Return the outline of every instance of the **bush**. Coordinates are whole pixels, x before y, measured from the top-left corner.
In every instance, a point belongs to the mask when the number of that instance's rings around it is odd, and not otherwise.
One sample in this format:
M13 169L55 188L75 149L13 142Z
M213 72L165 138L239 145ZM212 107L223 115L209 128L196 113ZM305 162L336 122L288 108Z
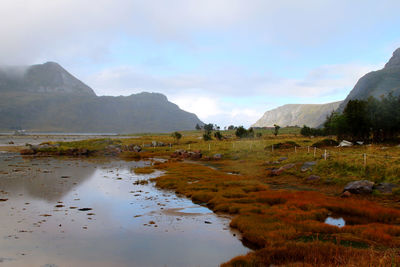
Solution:
M332 139L324 139L322 140L317 142L312 145L314 147L318 147L316 148L323 147L334 146L338 146L339 144L338 142Z
M247 131L243 126L240 126L236 129L235 134L238 138L253 138L254 136L254 132L253 128L249 128Z
M279 143L272 145L275 147L273 148L280 149L285 149L289 148L300 147L300 145L299 145L293 141L287 141L283 143Z
M203 134L203 139L204 141L208 141L212 140L211 133L212 132L207 132Z
M223 138L223 134L222 136L221 132L218 131L214 133L214 137L219 140L222 140Z

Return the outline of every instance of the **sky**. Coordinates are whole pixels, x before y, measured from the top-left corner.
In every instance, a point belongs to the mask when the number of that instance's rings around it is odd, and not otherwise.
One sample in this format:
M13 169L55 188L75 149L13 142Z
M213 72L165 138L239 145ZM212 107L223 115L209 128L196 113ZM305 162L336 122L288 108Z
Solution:
M93 88L97 95L129 95L145 91L162 93L184 110L195 113L204 123L214 123L223 127L231 124L249 126L262 116L265 111L288 103L324 103L343 100L361 76L373 70L381 69L396 48L400 47L400 20L398 15L400 1L396 0L272 0L140 0L1 0L0 7L0 65L27 65L56 61L75 76Z

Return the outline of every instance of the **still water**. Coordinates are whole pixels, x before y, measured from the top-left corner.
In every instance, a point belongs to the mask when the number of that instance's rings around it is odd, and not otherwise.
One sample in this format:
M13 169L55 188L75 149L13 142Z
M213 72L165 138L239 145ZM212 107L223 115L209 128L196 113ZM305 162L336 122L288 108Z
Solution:
M148 175L136 175L131 169L150 164L150 162L136 162L114 161L105 162L76 159L61 160L46 158L39 159L29 158L22 158L16 155L0 153L0 266L166 266L217 266L235 256L246 253L250 250L243 246L238 238L239 234L229 228L230 218L217 215L206 208L192 203L189 199L176 196L173 192L156 189L152 183L141 185L134 182L158 176L159 172Z

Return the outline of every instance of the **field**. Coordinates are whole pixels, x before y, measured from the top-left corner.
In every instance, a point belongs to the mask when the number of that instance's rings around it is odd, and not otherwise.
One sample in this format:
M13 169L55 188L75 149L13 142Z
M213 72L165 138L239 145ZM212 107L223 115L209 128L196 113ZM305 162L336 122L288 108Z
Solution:
M168 159L165 163L155 162L153 168L165 170L165 175L155 179L157 187L173 190L190 198L195 202L205 205L215 212L227 213L232 215L231 227L238 229L242 234L244 241L255 250L247 255L240 255L222 266L266 266L272 265L296 266L400 266L400 190L396 188L388 194L375 190L370 194L342 196L343 187L349 182L357 180L370 180L377 184L383 182L399 184L400 162L400 148L394 145L375 144L340 148L334 146L314 148L314 144L324 138L304 138L295 131L283 132L276 137L267 129L260 138L237 139L232 131L223 132L224 140L203 141L201 132L184 132L179 142L168 135L143 135L130 139L112 140L92 140L73 143L61 143L58 149L83 148L99 151L106 150L111 146L124 148L130 145L139 145L144 149L140 152L124 151L118 155L128 160L157 157ZM177 150L186 155L184 151L201 151L202 159L183 158L178 155L170 156ZM328 218L342 218L347 224L343 227L338 227L324 222ZM311 169L301 171L304 162L315 162ZM137 171L149 173L152 169L146 168ZM156 145L153 141L162 142L163 146Z

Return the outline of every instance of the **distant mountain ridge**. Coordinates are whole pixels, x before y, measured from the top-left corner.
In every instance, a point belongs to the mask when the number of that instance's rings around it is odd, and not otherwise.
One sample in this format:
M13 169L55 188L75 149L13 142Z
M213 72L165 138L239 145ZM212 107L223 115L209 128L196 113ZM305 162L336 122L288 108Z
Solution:
M158 93L141 93L123 97L102 96L98 97L92 89L69 73L55 62L48 62L44 64L22 67L0 67L0 130L4 131L18 129L22 129L43 132L47 131L62 132L94 132L134 133L153 132L168 132L194 129L196 124L203 125L196 115L182 110L176 105L168 101L167 97Z
M276 124L282 127L287 126L301 126L306 125L310 127L318 127L325 121L327 116L333 111L337 109L341 103L341 101L324 104L290 104L284 105L266 112L264 114L257 122L252 125L252 127L271 127Z
M395 96L400 96L400 47L394 51L392 56L382 69L377 71L373 71L361 77L344 101L337 102L319 105L301 104L291 104L282 106L272 110L268 111L254 124L251 126L258 127L270 127L276 124L283 126L289 125L290 126L298 125L299 126L306 125L310 127L320 127L324 122L326 118L333 110L337 112L342 112L349 101L357 99L361 100L365 100L372 96L379 99L380 97L391 93Z
M377 71L373 71L367 74L360 78L354 87L338 109L339 112L343 111L349 100L359 99L360 100L364 100L371 96L378 98L391 92L396 96L400 95L400 47L394 51L392 56L388 62L385 65L383 69Z

